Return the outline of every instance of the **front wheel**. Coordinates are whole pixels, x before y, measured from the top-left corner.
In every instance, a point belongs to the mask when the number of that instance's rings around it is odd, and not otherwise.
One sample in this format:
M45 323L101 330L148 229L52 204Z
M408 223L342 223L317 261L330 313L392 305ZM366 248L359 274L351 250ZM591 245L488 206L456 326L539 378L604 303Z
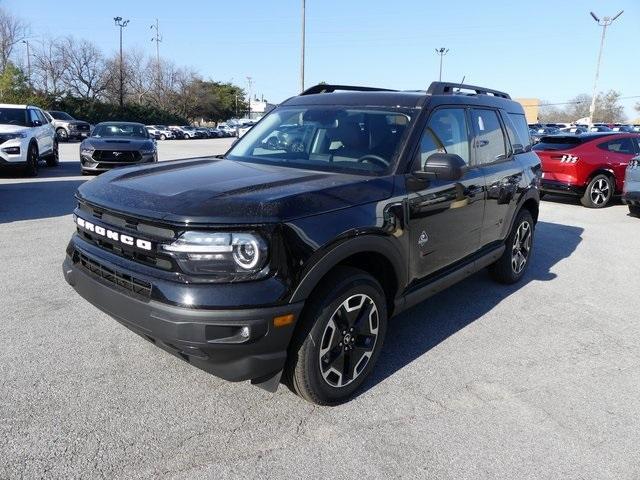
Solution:
M64 142L68 141L69 140L69 136L67 131L63 128L59 128L56 130L56 134L59 141Z
M529 264L533 245L534 225L533 218L528 210L521 210L517 216L511 231L506 240L505 249L501 257L493 264L489 267L489 271L493 279L500 283L509 284L517 282L524 274Z
M590 208L603 208L608 204L613 196L615 185L611 177L603 174L598 174L589 183L583 195L580 200L583 206Z
M25 175L30 177L37 176L38 172L38 168L39 156L37 148L33 143L28 147L26 163L24 170Z
M294 392L312 403L323 405L334 405L344 402L360 387L373 368L382 348L387 326L387 311L384 293L380 285L372 276L361 270L349 267L339 267L312 294L310 302L302 315L290 348L288 361L285 371L285 378Z
M59 148L57 140L54 140L52 153L48 156L46 162L47 162L47 166L52 167L57 166L59 163Z

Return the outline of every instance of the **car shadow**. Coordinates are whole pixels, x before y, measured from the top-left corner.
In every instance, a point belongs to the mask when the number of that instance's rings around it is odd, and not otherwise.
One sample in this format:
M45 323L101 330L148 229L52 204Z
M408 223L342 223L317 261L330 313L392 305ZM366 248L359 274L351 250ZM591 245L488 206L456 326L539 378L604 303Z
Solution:
M442 342L484 315L502 301L532 281L550 281L557 277L551 270L560 261L570 256L581 242L584 229L578 227L541 221L537 223L533 256L527 271L521 281L513 285L500 285L491 280L486 269L445 290L397 316L389 322L384 346L376 365L360 392L362 393L373 387L423 355ZM472 299L461 304L460 299Z
M84 178L79 175L80 170L79 161L62 162L56 167L41 166L37 177L25 178L18 169L4 169L0 171L0 224L18 221L39 219L62 216L72 213L75 205L74 194L80 185L92 177Z

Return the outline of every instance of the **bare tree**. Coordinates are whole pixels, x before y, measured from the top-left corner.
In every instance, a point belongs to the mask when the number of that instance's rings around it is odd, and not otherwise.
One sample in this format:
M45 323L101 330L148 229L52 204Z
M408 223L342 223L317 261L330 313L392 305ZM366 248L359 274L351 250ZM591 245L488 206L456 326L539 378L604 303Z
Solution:
M94 99L99 97L107 88L114 74L108 68L102 53L94 43L83 39L78 40L72 37L65 37L61 42L61 48L65 58L64 67L64 72L61 79L64 87L71 95L87 99Z
M32 82L35 88L51 95L58 98L63 92L63 79L66 69L66 65L65 50L63 42L59 39L52 40L48 39L39 44L36 44L32 54L32 70L33 68Z
M28 28L27 24L20 19L12 15L0 6L0 69L3 73L9 61L15 45L25 39L27 34Z

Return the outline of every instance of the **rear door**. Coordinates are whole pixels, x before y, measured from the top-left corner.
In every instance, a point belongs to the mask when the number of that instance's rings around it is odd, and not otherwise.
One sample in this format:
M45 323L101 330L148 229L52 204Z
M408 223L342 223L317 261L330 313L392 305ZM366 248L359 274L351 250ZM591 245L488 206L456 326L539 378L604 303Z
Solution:
M408 196L410 243L410 275L412 281L419 280L478 251L484 206L483 188L484 182L481 170L471 164L470 131L465 107L442 106L433 110L423 131L419 148L411 166L411 172L421 170L427 158L434 153L449 153L459 155L467 164L463 178L455 181L436 179L421 179L409 173L406 177L406 185Z
M516 206L518 187L523 178L523 168L515 159L513 149L507 137L503 121L498 110L483 108L474 108L470 110L474 136L473 142L475 163L484 174L486 185L486 192L485 211L480 238L480 245L485 246L504 238L509 227L508 222L514 215Z
M606 160L607 166L613 170L616 180L616 189L621 191L626 168L629 162L636 154L636 146L632 137L618 137L598 144L597 148L606 152Z

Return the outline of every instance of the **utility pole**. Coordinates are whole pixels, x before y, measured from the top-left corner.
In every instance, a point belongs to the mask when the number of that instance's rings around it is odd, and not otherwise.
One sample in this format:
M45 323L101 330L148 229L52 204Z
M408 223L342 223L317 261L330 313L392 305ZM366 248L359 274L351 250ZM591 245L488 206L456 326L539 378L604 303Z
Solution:
M306 0L302 0L302 20L301 43L301 66L300 73L301 93L305 88L305 46L306 40L305 36L306 24L306 17L305 6Z
M248 102L248 118L251 118L251 110L252 90L252 78L251 76L247 76L248 90L249 97Z
M123 28L125 28L129 22L129 20L124 20L119 16L114 18L115 26L118 26L120 29L120 55L119 66L120 80L119 103L121 110L123 106L124 94L124 88L123 65Z
M442 81L443 55L444 56L448 53L449 49L444 47L440 47L442 48L436 48L435 50L436 52L440 57L439 80L440 81Z
M31 62L30 58L31 58L30 52L30 48L28 40L22 40L22 41L26 46L27 64L27 68L28 82L29 86L32 86L31 79Z
M238 95L236 92L235 97L235 113L236 119L238 116Z
M155 34L151 41L156 43L156 61L157 75L158 85L160 82L160 62L159 43L162 42L162 37L159 30L159 22L157 17L155 23L150 26L151 29L155 29Z
M602 28L602 32L597 64L593 88L592 98L589 113L589 127L593 126L593 119L595 111L596 93L600 67L606 31L607 27L613 23L617 18L621 16L624 11L622 10L612 18L610 17L604 17L601 19L593 12L589 12L593 18Z

